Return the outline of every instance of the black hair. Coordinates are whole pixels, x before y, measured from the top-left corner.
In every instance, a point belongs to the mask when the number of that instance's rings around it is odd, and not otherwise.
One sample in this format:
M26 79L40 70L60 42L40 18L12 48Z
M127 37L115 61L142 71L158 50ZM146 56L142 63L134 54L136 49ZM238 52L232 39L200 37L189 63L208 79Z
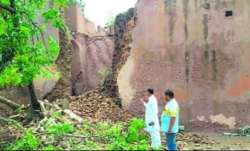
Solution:
M165 95L170 97L171 99L174 98L174 92L170 90L166 90L165 93Z
M147 93L154 94L154 89L150 88L146 90L149 92Z

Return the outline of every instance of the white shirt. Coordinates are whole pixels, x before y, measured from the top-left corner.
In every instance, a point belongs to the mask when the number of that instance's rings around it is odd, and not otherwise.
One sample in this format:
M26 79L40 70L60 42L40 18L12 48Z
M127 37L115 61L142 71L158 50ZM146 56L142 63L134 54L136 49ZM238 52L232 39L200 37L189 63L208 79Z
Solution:
M145 109L145 114L146 130L149 131L160 130L158 115L158 105L156 97L153 95L152 94L149 98L148 102L146 103L144 103ZM149 122L150 123L153 122L154 122L154 125L153 126L149 126Z

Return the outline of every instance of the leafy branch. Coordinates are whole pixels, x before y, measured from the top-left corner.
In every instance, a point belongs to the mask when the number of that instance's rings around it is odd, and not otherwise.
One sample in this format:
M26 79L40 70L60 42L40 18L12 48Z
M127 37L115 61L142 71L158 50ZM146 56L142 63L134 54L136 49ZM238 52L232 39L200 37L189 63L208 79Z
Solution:
M0 8L1 8L13 14L14 13L17 11L13 8L9 6L3 5L5 4L0 3Z

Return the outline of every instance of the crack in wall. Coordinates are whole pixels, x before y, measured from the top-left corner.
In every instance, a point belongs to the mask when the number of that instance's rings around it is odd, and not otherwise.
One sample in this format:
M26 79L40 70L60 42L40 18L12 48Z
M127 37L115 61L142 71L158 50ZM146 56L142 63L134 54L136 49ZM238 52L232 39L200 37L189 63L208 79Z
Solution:
M108 96L113 97L114 101L117 105L122 106L121 98L120 98L118 85L117 84L117 80L119 72L124 64L125 64L130 54L131 47L129 45L132 41L132 35L129 31L133 29L127 29L127 24L132 20L133 20L135 24L136 20L136 13L134 8L130 8L126 13L121 14L116 17L115 24L115 47L112 62L112 70L110 75L108 75L104 82L104 87L102 91Z
M170 43L174 42L173 41L174 31L174 29L176 21L176 0L165 0L165 9L168 14L170 18L169 19L169 35Z

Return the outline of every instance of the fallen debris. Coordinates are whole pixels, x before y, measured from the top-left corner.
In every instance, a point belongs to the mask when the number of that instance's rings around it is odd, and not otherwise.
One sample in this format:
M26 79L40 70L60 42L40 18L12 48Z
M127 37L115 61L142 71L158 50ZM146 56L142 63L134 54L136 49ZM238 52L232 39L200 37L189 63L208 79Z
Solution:
M190 133L179 133L177 136L177 143L180 150L185 150L190 148L187 148L188 144L194 144L194 148L193 149L197 150L208 149L212 149L212 147L216 142L208 137L208 136L196 134Z
M94 121L101 120L120 121L127 121L133 117L131 114L116 105L111 98L104 95L98 90L94 90L86 93L85 95L71 98L70 108L73 112L82 117Z
M235 131L231 133L229 132L223 133L224 135L231 136L250 136L250 126L246 125L248 126L241 127L235 130L233 130Z
M14 109L21 108L21 105L18 104L4 97L0 96L0 103L2 103L7 105L13 109L16 110Z
M194 144L195 149L197 149L201 150L202 148L202 147L206 146L206 149L211 149L213 145L213 144L218 143L214 140L213 140L207 136L206 135L202 135L194 133L186 133L182 132L177 134L176 142L177 142L178 149L183 150L185 150L190 149L186 147L191 145L189 144ZM166 140L164 138L167 136L162 135L162 144L166 144Z
M229 130L228 126L219 124L220 123L212 123L205 121L190 121L187 125L186 127L187 131L194 132L210 132L208 133L212 132L221 133Z
M16 123L18 122L9 118L1 117L0 118L0 150L2 150L1 146L2 146L9 143L10 142L14 141L19 137L20 137L23 130L23 127L18 123Z
M204 135L193 134L189 133L179 133L177 136L177 141L180 141L188 143L203 144L213 144L216 142L213 140L209 139L209 137Z

